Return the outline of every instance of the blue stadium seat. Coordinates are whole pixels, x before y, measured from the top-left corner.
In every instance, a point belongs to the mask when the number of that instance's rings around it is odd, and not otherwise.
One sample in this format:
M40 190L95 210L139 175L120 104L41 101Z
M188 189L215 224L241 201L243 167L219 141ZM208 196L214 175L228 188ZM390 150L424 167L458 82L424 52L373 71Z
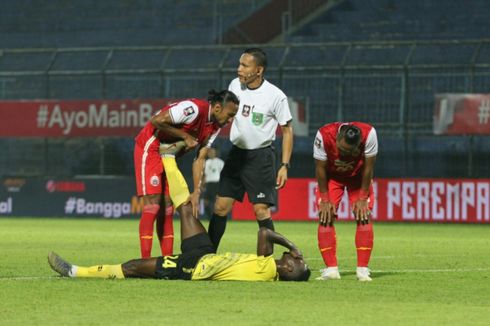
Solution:
M472 39L486 37L490 24L488 17L490 10L490 2L483 0L469 1L395 0L345 0L316 19L310 24L293 33L292 40L299 40L306 36L309 41L316 40L318 42L336 40L403 40L432 39L448 39L461 38Z

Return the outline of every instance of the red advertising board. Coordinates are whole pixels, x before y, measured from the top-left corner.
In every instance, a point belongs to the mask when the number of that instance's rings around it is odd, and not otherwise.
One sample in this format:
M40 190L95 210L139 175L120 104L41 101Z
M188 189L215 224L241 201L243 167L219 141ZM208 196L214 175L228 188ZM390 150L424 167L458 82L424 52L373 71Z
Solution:
M465 134L473 134L490 135L490 95L484 94L438 94L436 97L436 104L434 112L434 134L458 135Z
M67 137L74 136L78 137L111 136L135 136L153 114L172 100L166 99L154 100L73 100L68 101L48 100L26 101L0 101L0 137Z
M103 136L134 137L150 118L155 113L167 104L177 101L174 99L141 99L137 100L56 100L0 101L0 137L92 137ZM294 100L289 99L293 116L299 116L294 120L295 132L308 129L304 114L304 107ZM232 125L227 125L220 131L220 136L228 136ZM278 128L277 134L280 135L281 128Z
M403 222L436 222L459 223L485 223L490 224L490 179L410 179L377 179L374 184L376 200L372 216L373 220ZM285 188L279 191L278 208L271 214L274 220L317 220L317 209L315 203L314 190L317 182L313 179L289 179ZM251 203L246 200L242 203L237 203L234 207L232 214L234 220L255 220ZM354 220L345 194L338 210L338 220Z

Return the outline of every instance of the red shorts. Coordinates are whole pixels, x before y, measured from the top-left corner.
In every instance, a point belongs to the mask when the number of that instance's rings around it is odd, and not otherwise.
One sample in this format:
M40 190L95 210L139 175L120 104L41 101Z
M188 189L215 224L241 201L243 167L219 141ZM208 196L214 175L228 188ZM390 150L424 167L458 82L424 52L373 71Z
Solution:
M145 195L162 194L162 189L165 189L165 194L168 194L168 185L165 178L165 173L161 157L157 151L146 151L137 144L134 148L134 161L137 195L140 196ZM164 184L165 188L162 188Z
M330 201L334 203L337 210L342 198L345 190L347 190L350 206L353 207L353 204L359 199L359 195L361 188L361 184L362 180L360 178L356 178L348 181L341 182L331 179L328 180L328 192ZM373 210L375 200L372 183L369 188L368 206L369 210ZM316 192L317 198L317 203L319 203L319 191Z

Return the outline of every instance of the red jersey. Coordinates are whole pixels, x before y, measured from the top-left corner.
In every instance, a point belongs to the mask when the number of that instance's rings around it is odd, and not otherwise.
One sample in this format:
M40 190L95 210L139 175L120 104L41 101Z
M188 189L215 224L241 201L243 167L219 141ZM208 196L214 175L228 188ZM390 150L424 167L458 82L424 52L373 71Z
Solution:
M361 131L361 141L358 152L354 154L346 156L340 156L339 151L336 145L336 138L340 127L345 123L337 122L324 125L319 129L315 138L314 147L314 159L327 161L327 177L341 181L360 176L362 167L366 156L376 156L378 147L376 133L374 127L368 124L360 122L352 122L348 124L358 127Z
M173 126L186 132L195 138L199 144L203 145L213 141L220 129L219 124L210 121L210 105L207 101L193 98L171 104L161 109L157 114L164 110L168 110L172 119ZM160 142L167 143L173 143L182 139L173 137L163 133L154 127L150 120L136 137L135 140L137 145L145 149L145 151L154 151L158 152Z

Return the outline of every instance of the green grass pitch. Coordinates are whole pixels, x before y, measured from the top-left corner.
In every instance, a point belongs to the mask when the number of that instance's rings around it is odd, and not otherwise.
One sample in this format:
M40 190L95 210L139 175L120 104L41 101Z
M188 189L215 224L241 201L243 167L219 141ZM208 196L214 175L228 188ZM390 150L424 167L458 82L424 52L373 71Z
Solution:
M53 250L71 262L81 265L93 265L101 263L119 263L139 256L138 220L0 218L0 325L58 325L73 324L106 325L118 324L133 325L340 325L490 325L490 225L392 224L375 223L375 244L371 262L373 282L360 284L355 278L354 223L337 223L338 255L342 279L338 281L314 281L323 265L317 246L315 222L275 222L276 230L286 235L300 247L313 272L308 283L270 282L235 282L77 279L58 278L50 268L46 259L48 251ZM229 222L219 251L255 252L257 224L253 222ZM180 251L179 222L173 223L176 231L175 251ZM158 255L157 245L154 241L153 253ZM276 247L276 258L283 250Z

